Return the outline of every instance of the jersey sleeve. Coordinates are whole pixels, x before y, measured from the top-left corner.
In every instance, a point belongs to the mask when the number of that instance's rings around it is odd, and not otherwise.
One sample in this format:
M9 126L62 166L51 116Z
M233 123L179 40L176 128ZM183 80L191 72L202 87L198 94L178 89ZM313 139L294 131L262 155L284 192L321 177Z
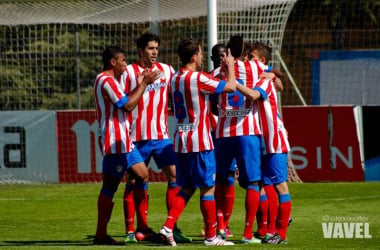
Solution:
M209 94L221 94L226 84L226 82L217 78L212 77L210 74L202 72L203 73L198 73L200 74L199 77L201 89L204 93Z
M121 108L128 102L128 98L121 87L113 78L110 77L105 80L105 85L104 83L103 88L106 94L113 104L119 108Z
M254 88L254 90L256 90L260 92L262 101L267 99L269 95L273 94L273 90L274 84L273 86L273 81L269 79L260 79L256 84Z

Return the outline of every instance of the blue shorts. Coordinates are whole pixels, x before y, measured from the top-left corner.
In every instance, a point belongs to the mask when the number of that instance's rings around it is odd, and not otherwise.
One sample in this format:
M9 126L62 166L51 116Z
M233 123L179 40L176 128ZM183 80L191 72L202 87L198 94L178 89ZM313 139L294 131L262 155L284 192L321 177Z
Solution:
M264 155L262 157L262 178L264 185L277 184L287 181L288 177L287 160L287 153L276 153L272 154Z
M135 142L134 143L141 155L144 160L145 164L148 166L150 160L152 156L156 163L158 168L161 169L166 166L177 165L177 157L175 152L174 152L172 140L168 139L163 139L161 140L146 140Z
M214 151L210 150L208 151L189 153L177 153L178 164L176 168L177 182L178 185L184 188L202 188L215 186L215 179L216 165Z
M124 173L134 165L138 163L143 162L143 158L141 156L139 152L135 147L130 153L118 154L111 154L104 156L102 164L102 173L105 174L122 178L124 175Z
M238 178L240 186L245 187L255 181L259 181L261 178L261 172L260 167L261 161L260 144L260 137L252 135L253 136L243 136L220 138L216 140L215 146L215 150L217 169L217 176L220 176L226 178L232 166L236 167L233 160L236 160L236 164L239 169L239 176Z

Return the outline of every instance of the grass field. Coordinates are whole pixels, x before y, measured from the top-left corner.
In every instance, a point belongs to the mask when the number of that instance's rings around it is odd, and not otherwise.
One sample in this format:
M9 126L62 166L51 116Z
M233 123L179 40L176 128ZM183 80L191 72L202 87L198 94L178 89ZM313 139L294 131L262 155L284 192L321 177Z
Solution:
M289 184L293 203L292 215L293 221L288 230L288 245L244 245L240 244L243 229L244 213L244 193L240 186L236 188L236 201L230 224L231 231L235 234L232 239L237 244L230 248L239 249L350 249L380 249L380 182L372 183L317 183ZM7 249L83 249L108 249L112 248L145 249L149 248L164 249L169 248L149 243L142 243L132 246L122 246L116 247L92 245L92 238L95 232L97 214L96 212L97 196L101 184L66 184L16 185L1 184L0 189L0 249ZM199 207L199 191L190 201L179 221L179 227L188 235L193 237L193 244L179 244L178 249L205 249L200 233L203 224ZM334 222L338 220L348 222L368 223L369 229L368 233L372 238L339 238L329 239L323 237L322 222ZM166 214L164 203L165 184L161 183L150 183L149 224L153 229L158 230L165 220ZM122 184L119 189L115 196L115 205L109 226L109 234L122 241L124 229L122 206ZM359 236L366 234L359 230Z

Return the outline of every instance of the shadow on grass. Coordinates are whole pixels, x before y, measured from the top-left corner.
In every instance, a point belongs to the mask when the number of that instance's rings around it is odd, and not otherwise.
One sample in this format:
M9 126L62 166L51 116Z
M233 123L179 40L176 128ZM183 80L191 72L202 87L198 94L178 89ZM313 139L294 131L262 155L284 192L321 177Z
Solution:
M16 240L0 241L0 247L21 246L78 246L89 246L93 244L94 235L87 235L84 239L80 240ZM189 245L203 245L204 240L202 237L192 236L192 243L178 243L183 246ZM161 246L165 244L161 241L142 241L137 244L142 244L145 246ZM124 238L124 235L116 235L112 237L120 238Z
M3 246L84 246L93 245L92 241L86 240L77 240L79 241L72 240L74 241L68 240L34 240L36 241L30 240L26 240L24 241L4 241L0 242L0 247Z

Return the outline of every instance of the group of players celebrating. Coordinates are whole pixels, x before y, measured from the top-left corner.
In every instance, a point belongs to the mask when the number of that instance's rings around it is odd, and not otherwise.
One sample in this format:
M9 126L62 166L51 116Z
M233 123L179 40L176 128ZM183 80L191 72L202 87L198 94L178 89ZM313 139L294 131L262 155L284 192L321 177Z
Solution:
M248 44L238 35L231 36L227 46L217 44L212 48L213 72L200 72L203 59L203 50L198 40L188 38L181 40L178 46L178 54L182 64L177 72L172 66L157 61L160 42L159 36L146 32L137 39L138 62L127 65L124 51L116 46L108 46L103 52L103 71L97 76L94 87L95 103L99 125L99 146L104 156L102 169L103 181L98 200L98 219L94 244L107 244L113 245L134 243L145 240L163 243L176 247L177 243L193 241L177 227L177 221L196 190L200 189L200 208L204 224L203 233L205 246L224 246L236 244L226 239L232 236L228 223L232 212L235 195L235 178L245 191L245 222L242 243L247 244L267 243L272 244L287 244L286 236L291 207L291 200L287 184L287 154L290 149L285 128L278 109L277 92L282 90L282 83L278 77L280 73L268 65L271 52L269 47L261 43ZM147 218L148 204L148 174L147 165L152 157L167 179L166 205L168 213L163 225L157 233L148 226ZM127 179L123 198L126 236L124 242L118 242L107 234L107 225L112 213L114 195L126 172ZM170 138L168 126L169 105L177 122L174 135ZM253 232L255 217L257 217L257 231Z

